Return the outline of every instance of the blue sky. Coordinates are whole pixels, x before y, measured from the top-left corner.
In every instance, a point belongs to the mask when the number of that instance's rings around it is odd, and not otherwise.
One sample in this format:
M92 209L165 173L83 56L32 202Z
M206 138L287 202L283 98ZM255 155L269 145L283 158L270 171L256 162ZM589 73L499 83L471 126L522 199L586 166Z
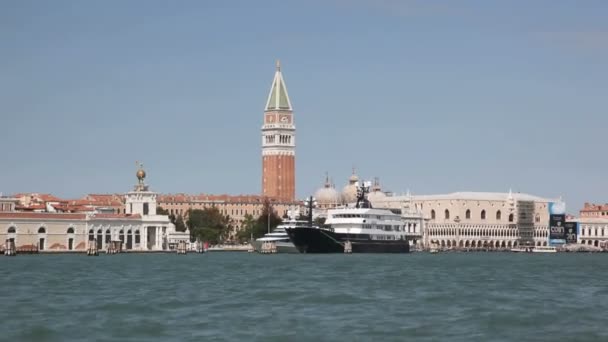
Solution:
M3 148L0 187L5 194L30 191L49 192L66 197L77 197L86 193L124 192L134 184L135 160L144 162L152 188L158 192L259 193L261 174L260 129L265 101L273 76L275 59L281 59L297 125L297 194L302 198L321 186L327 170L339 189L344 185L354 164L363 178L379 177L386 190L424 194L464 191L521 191L547 197L564 196L572 213L585 201L608 202L606 143L608 72L608 4L604 1L377 1L369 0L283 1L14 1L0 1L0 144Z

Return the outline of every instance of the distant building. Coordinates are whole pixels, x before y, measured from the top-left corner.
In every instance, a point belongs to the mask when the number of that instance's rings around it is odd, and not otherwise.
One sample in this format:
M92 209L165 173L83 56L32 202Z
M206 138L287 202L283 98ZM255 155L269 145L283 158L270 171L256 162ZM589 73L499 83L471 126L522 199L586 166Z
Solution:
M580 217L583 218L587 217L602 218L608 218L608 204L597 204L585 203L583 209L580 210Z
M293 111L285 83L283 79L279 62L277 61L276 70L264 112L264 119L262 129L262 196L266 197L275 198L281 201L291 202L295 200L295 129Z
M422 211L426 222L423 232L423 241L426 247L433 243L446 248L510 248L522 245L546 246L548 243L549 203L560 201L526 194L514 193L461 192L441 195L405 196L387 196L379 191L375 196L371 196L370 200L374 207L400 209L404 203L409 203L415 211Z
M221 214L229 216L232 224L232 230L229 238L232 238L241 228L246 215L250 215L256 218L262 214L265 198L257 195L219 195L201 194L197 195L185 194L166 194L158 196L158 205L163 209L168 211L170 215L180 215L186 220L189 209L202 209L214 207L218 209ZM296 201L283 201L276 199L268 199L272 209L278 216L285 217L289 211L296 212L300 212L302 207L301 203Z
M11 212L15 211L16 204L18 203L18 199L9 197L4 197L0 196L0 212Z
M608 247L608 217L583 217L582 216L577 221L579 225L577 239L580 244L597 247Z
M80 199L70 200L66 199L62 199L50 194L28 193L23 193L14 195L18 202L15 209L21 212L31 212L84 213L110 213L125 214L124 199L124 195L116 194L90 194Z
M101 250L105 249L111 241L121 241L124 250L165 250L173 247L168 242L171 235L178 235L182 239L189 239L189 234L176 234L174 225L170 221L168 216L156 215L156 194L150 191L144 182L145 176L144 170L140 168L137 172L138 182L134 190L127 194L125 200L128 205L126 213L107 213L96 211L89 213L64 213L53 211L40 212L34 211L14 212L0 212L0 247L3 248L7 239L13 240L17 248L33 247L42 250L64 251L79 250L84 250L94 243ZM27 207L39 205L44 201L44 206L48 208L63 201L59 199L36 195L23 198Z

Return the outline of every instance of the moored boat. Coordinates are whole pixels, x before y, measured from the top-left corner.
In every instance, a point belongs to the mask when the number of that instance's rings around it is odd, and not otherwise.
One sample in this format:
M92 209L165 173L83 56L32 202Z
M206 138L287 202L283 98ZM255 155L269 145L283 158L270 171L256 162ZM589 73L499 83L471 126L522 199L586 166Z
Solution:
M366 198L371 182L366 182L360 186L357 182L357 201L354 207L331 209L327 210L326 228L310 227L312 226L288 228L286 230L292 242L301 253L407 253L411 250L406 234L407 228L400 215L386 209L374 209Z
M252 241L251 245L256 252L265 252L269 249L273 250L277 253L298 253L298 251L290 239L286 231L286 228L301 227L309 226L307 221L297 220L290 214L290 218L279 225L271 232L266 234L262 237Z

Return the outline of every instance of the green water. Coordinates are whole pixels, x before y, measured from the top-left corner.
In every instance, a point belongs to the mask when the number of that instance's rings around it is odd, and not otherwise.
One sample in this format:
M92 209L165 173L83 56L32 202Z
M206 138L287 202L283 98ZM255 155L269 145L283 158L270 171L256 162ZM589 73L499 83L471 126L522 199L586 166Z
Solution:
M22 255L12 258L0 257L0 341L207 341L211 340L244 341L529 341L608 341L608 254L513 254L491 253L376 255L267 255L216 252L200 255L139 254L91 257L76 255Z

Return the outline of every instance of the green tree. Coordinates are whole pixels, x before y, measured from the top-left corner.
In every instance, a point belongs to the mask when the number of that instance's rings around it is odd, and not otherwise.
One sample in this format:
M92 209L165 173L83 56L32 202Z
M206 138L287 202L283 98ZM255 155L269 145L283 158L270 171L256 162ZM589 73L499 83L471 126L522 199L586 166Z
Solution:
M188 215L187 224L190 229L192 240L208 241L213 244L222 243L229 232L230 226L230 217L226 215L222 215L218 209L214 207L209 208L189 210Z
M250 214L246 214L242 223L241 229L239 231L236 236L237 240L242 243L250 240L254 230L257 223L256 219Z
M265 200L261 215L255 219L250 215L246 215L242 228L237 235L237 238L242 242L251 240L252 235L254 239L261 237L270 231L274 230L282 221L281 219L273 209L269 201Z
M178 215L170 214L168 210L158 206L157 209L157 214L160 215L165 215L169 216L170 221L175 225L176 229L176 231L185 232L187 228L184 221L182 216Z
M186 225L181 215L178 215L172 222L175 226L176 227L176 231L183 232L185 232L187 229Z

